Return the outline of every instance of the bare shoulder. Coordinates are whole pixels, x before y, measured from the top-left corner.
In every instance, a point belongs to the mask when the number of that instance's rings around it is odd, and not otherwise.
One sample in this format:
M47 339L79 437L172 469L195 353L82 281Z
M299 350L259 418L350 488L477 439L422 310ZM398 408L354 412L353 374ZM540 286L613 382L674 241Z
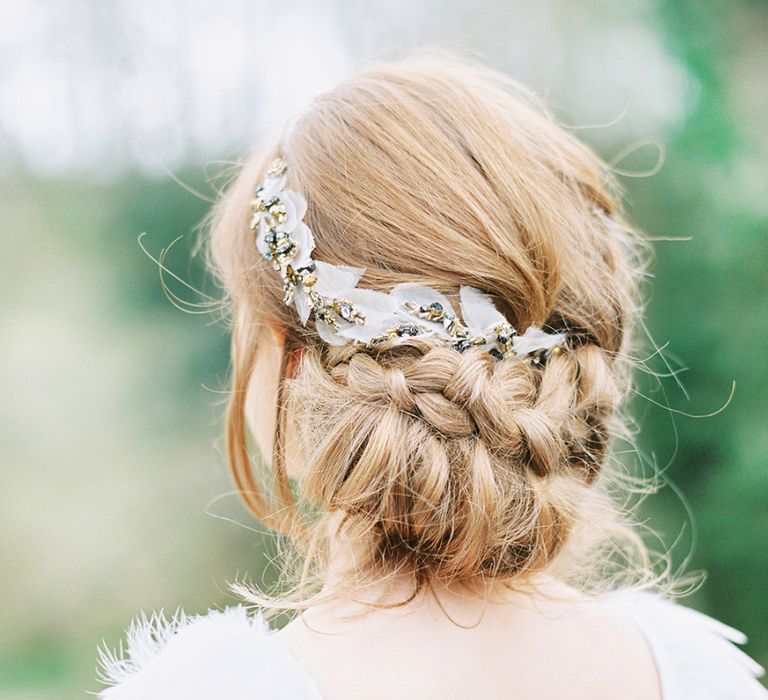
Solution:
M303 664L327 700L404 697L445 698L485 697L547 700L556 698L587 699L661 700L660 678L651 648L641 630L627 617L606 613L599 606L587 605L579 592L566 593L557 599L535 598L499 604L474 601L442 601L445 612L437 605L427 603L402 609L376 610L345 620L342 616L361 612L341 603L307 612L278 632L291 653Z

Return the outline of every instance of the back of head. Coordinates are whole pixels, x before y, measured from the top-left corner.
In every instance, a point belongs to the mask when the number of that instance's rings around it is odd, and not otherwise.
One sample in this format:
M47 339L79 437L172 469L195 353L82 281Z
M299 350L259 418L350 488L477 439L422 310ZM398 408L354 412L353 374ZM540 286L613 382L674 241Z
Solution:
M615 185L604 162L557 123L524 87L488 68L450 56L420 53L401 61L368 68L313 101L274 148L256 155L246 164L214 212L210 261L234 303L233 392L229 414L228 447L233 471L246 501L260 519L296 536L321 576L329 523L343 513L343 526L370 545L356 575L375 580L395 571L413 574L417 587L433 581L514 580L534 571L554 570L570 580L591 581L605 574L609 549L632 550L642 573L648 557L628 518L608 492L621 473L608 457L613 439L628 432L619 411L629 388L635 322L641 311L640 281L645 272L647 244L622 220ZM269 162L279 152L289 166L290 187L308 200L305 221L315 234L315 259L366 269L358 286L386 292L402 281L424 284L455 300L462 284L483 290L517 329L533 325L567 334L567 349L538 364L523 357L495 358L473 347L462 353L423 337L364 350L354 345L329 346L284 303L280 278L254 247L249 204ZM296 376L281 378L280 417L272 461L278 504L272 504L255 485L245 441L243 394L265 322L286 328L288 347L304 348ZM284 470L284 433L287 425L296 427L305 461L299 488L300 499L314 506L311 515L294 507ZM274 516L277 511L294 515L291 521Z

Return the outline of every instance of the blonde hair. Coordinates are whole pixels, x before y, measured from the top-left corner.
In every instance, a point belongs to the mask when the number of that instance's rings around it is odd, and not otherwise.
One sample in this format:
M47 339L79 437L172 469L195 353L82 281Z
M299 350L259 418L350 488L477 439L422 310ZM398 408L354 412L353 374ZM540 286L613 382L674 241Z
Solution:
M633 434L621 409L631 389L638 317L643 313L642 283L652 253L646 240L623 220L618 186L603 161L556 122L528 89L488 67L450 55L420 52L401 61L370 67L314 100L275 147L251 156L212 212L207 260L232 302L232 390L227 416L227 449L233 477L249 509L264 523L289 537L301 568L296 585L281 595L238 589L267 608L302 608L320 600L308 595L325 581L331 521L341 512L343 527L367 543L367 558L340 583L349 596L364 584L403 572L413 577L414 593L436 582L500 581L513 585L527 574L547 570L588 592L624 582L657 587L664 581L622 495L649 485L631 474L611 451L618 438L631 442ZM460 284L481 288L518 329L532 324L567 333L570 348L539 366L517 357L497 361L476 348L460 353L419 338L395 347L385 343L366 353L353 346L328 346L283 303L279 274L258 254L250 227L250 201L269 162L279 153L289 162L290 186L308 200L306 221L316 236L316 259L367 269L358 286L387 291L404 280L429 285L455 301ZM271 488L261 486L250 461L244 413L246 392L259 342L268 323L285 329L286 353L280 378ZM306 461L295 501L285 470L285 432L290 422L297 431ZM288 357L303 348L295 377L287 376Z

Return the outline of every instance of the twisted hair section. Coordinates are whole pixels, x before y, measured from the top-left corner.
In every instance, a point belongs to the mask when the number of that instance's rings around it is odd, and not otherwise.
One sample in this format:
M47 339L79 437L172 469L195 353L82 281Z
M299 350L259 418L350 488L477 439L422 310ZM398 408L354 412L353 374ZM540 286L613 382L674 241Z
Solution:
M601 351L591 346L552 356L543 368L521 359L497 362L479 350L461 352L417 340L368 355L348 346L305 355L299 376L290 381L291 410L305 444L311 447L302 489L310 499L331 510L341 510L378 541L370 562L407 570L426 580L458 580L483 574L514 576L524 571L547 568L566 543L579 510L577 496L587 498L608 446L606 420L614 412L621 397ZM555 503L547 497L560 488L564 497Z

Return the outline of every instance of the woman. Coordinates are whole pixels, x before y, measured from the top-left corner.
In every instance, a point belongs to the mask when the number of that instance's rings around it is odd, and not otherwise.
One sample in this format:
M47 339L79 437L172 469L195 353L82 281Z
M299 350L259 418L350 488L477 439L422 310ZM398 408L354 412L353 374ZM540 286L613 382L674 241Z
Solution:
M249 615L242 606L194 617L143 618L131 626L126 654L102 653L106 700L142 698L488 698L686 700L766 698L760 666L732 643L747 641L741 632L673 601L672 591L684 582L654 571L654 563L622 498L636 487L610 448L617 438L632 439L622 405L630 391L649 246L622 218L616 186L605 163L558 125L524 87L487 68L443 55L421 53L397 63L372 67L317 98L271 150L251 157L213 212L208 259L233 305L233 389L228 413L227 446L235 481L249 509L293 545L284 574L288 589L271 595L236 583L233 588L261 609ZM275 477L265 488L251 468L246 424ZM282 609L300 613L277 632L266 621Z

